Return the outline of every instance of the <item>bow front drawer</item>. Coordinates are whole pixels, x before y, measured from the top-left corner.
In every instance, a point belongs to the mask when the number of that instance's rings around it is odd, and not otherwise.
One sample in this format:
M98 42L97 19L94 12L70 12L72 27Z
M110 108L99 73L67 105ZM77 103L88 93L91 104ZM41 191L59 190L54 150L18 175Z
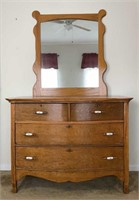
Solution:
M16 168L36 170L44 170L51 171L56 170L73 171L78 170L82 171L84 170L86 171L103 169L108 170L122 170L123 168L123 148L119 147L96 148L90 147L49 147L43 148L25 147L27 148L21 147L17 147L16 150Z
M107 102L109 103L97 103L93 102L95 103L85 103L71 104L71 120L74 121L88 121L92 120L96 121L103 120L123 120L124 118L124 104L120 102L121 103Z
M32 123L17 123L16 126L16 144L21 145L88 145L86 144L93 145L123 145L123 132L124 130L123 123L109 123L81 124L72 124L67 122L66 124L47 124L47 125L36 123L38 124Z
M67 104L16 104L16 114L15 119L16 117L16 121L20 121L25 120L25 121L29 120L34 121L67 121L67 115L68 117L67 110Z

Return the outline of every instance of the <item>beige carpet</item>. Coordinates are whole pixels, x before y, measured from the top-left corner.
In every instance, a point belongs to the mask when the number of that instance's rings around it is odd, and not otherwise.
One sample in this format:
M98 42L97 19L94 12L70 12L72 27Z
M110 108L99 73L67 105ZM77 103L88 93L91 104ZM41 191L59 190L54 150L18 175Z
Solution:
M79 183L56 183L49 181L33 177L26 177L21 184L19 188L18 193L15 194L11 192L11 181L10 172L2 172L0 173L1 179L0 198L1 200L6 199L19 200L17 199L26 200L39 200L43 199L48 200L74 200L78 199L83 200L92 200L90 199L97 200L101 199L106 200L115 200L119 199L130 200L139 199L138 188L138 173L136 172L130 172L130 190L129 194L124 194L122 190L122 183L115 177L105 177L97 179L90 181Z

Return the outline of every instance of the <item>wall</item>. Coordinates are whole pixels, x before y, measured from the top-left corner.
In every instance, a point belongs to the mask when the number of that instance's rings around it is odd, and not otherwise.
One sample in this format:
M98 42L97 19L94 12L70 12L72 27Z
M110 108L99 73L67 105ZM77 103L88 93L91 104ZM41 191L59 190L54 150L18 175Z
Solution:
M0 169L5 170L10 170L10 104L4 99L7 97L28 96L32 95L32 88L35 81L35 76L32 71L32 66L35 59L35 40L32 31L35 21L31 15L32 11L38 10L42 13L88 13L97 12L101 9L106 9L107 14L103 21L106 26L105 43L105 57L108 67L105 77L106 82L108 85L109 95L119 95L135 97L134 98L130 105L130 163L130 170L139 170L139 147L138 143L139 139L139 125L138 121L139 117L139 95L137 95L139 86L138 77L139 79L139 72L137 64L137 59L139 62L139 54L137 54L137 43L139 48L139 40L137 41L137 1L133 0L108 0L69 0L54 0L33 0L35 1L27 0L20 0L16 1L12 0L2 0L2 13L1 28L2 28L1 45L1 106L0 110L1 114L0 150L1 154L0 159Z

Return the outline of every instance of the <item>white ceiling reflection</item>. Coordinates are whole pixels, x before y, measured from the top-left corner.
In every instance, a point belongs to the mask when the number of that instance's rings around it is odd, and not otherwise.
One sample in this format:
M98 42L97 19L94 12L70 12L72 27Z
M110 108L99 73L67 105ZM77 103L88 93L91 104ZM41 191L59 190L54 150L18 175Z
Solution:
M58 20L54 21L46 22L41 23L41 43L44 44L72 44L70 43L79 44L97 44L98 42L98 22L91 21L85 20L70 20L66 19L68 20Z

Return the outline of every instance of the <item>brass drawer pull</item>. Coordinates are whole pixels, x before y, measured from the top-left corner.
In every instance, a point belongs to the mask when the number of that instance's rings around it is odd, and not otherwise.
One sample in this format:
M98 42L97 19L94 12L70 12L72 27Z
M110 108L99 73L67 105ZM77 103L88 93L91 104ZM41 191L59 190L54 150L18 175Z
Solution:
M96 110L92 112L96 114L101 114L103 112L100 110Z
M31 156L26 156L25 159L28 160L34 160L35 158Z
M106 132L108 133L104 133L104 136L113 136L115 134L111 132Z
M110 156L108 157L104 157L103 159L109 160L113 160L117 157Z
M34 136L34 134L30 132L28 132L23 135L29 137Z
M36 111L35 114L39 115L43 115L49 113L45 111Z

